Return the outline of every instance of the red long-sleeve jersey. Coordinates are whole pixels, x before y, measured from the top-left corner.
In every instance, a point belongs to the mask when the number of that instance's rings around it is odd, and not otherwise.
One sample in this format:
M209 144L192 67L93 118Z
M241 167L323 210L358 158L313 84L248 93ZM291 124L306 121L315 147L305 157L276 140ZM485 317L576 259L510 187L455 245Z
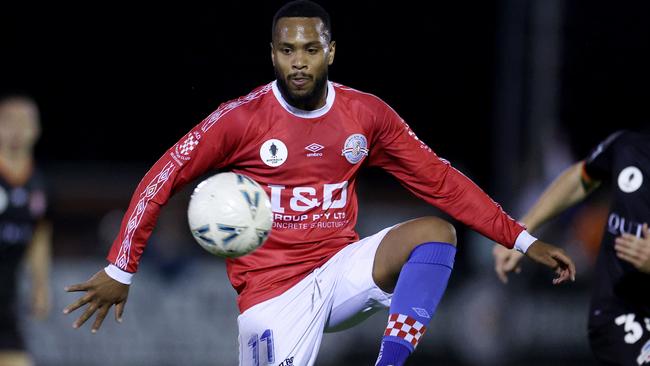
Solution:
M474 183L438 156L419 139L395 111L377 97L329 82L326 106L313 112L294 109L282 97L274 81L245 96L223 104L164 154L144 177L136 189L118 235L109 253L108 260L124 271L135 272L141 255L162 207L172 194L188 182L213 169L231 170L249 176L262 185L271 199L274 216L273 229L266 243L253 253L240 258L227 260L227 272L233 286L239 294L238 303L241 311L284 292L347 245L359 239L355 229L358 210L356 188L357 173L363 166L377 166L386 170L417 196L491 239L511 248L524 228L509 216Z

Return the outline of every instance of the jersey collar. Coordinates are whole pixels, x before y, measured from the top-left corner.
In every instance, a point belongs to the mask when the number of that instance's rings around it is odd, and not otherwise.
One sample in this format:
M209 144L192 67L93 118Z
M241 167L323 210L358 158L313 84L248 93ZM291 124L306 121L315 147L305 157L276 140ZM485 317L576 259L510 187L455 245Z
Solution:
M335 89L330 81L327 82L328 91L325 105L319 109L308 111L296 108L290 105L283 97L277 85L277 79L272 84L273 94L284 109L293 115L303 118L316 118L320 117L324 115L330 110L333 105L335 98Z

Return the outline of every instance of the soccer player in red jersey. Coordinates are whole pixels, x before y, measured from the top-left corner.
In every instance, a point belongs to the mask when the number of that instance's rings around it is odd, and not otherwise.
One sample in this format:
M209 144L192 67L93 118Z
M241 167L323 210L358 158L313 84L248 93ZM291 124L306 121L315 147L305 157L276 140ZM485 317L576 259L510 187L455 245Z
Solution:
M378 310L391 307L377 365L402 365L418 344L444 292L454 261L456 238L453 226L437 217L425 217L398 224L360 240L354 229L357 218L356 174L364 166L379 166L393 175L415 195L446 212L468 226L510 248L514 246L533 259L557 271L556 284L574 278L575 266L562 250L534 238L472 182L424 144L394 110L377 97L328 81L328 68L334 60L336 45L332 40L328 13L311 1L294 1L281 8L274 17L271 50L277 80L222 105L163 155L138 185L108 257L110 264L86 282L66 288L70 291L86 291L85 295L65 309L66 314L88 303L88 307L72 326L79 327L98 311L92 330L97 331L112 305L116 305L116 318L121 319L132 278L160 210L175 190L213 168L247 175L265 187L273 205L274 225L268 241L259 249L244 257L226 260L228 276L238 295L239 315L240 365L313 365L323 332L345 329Z

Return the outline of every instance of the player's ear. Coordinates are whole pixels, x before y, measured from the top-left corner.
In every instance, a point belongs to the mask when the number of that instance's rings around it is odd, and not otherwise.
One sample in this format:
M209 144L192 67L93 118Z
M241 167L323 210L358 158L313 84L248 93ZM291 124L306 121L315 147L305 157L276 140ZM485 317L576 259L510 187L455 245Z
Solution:
M336 43L335 41L331 41L329 47L329 53L327 57L328 57L328 65L332 65L334 60L335 53Z
M271 55L272 61L273 66L275 66L275 62L274 49L273 42L270 42L271 51Z

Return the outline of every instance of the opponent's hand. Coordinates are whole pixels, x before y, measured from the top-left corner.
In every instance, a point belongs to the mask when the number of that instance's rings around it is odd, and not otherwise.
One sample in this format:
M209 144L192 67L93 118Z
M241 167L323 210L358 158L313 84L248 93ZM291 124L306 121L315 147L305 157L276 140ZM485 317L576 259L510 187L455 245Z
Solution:
M650 274L650 231L647 223L643 225L642 232L643 236L639 237L625 233L615 239L615 250L618 257L630 263L641 272Z
M515 250L509 249L500 245L495 245L492 251L495 262L495 271L500 280L506 285L508 282L508 273L511 272L520 273L521 271L520 260L525 256L523 254Z
M553 280L553 284L556 285L570 280L575 281L575 265L568 255L561 249L552 245L539 240L536 240L527 250L526 254L529 258L554 270L557 275Z
M122 284L108 276L103 269L94 274L87 282L66 287L66 292L86 291L85 295L66 307L63 311L64 314L68 314L86 304L89 304L85 311L73 324L73 328L79 328L97 311L97 315L91 329L94 334L99 329L111 306L116 305L115 312L116 321L122 322L122 316L128 295L129 285Z

